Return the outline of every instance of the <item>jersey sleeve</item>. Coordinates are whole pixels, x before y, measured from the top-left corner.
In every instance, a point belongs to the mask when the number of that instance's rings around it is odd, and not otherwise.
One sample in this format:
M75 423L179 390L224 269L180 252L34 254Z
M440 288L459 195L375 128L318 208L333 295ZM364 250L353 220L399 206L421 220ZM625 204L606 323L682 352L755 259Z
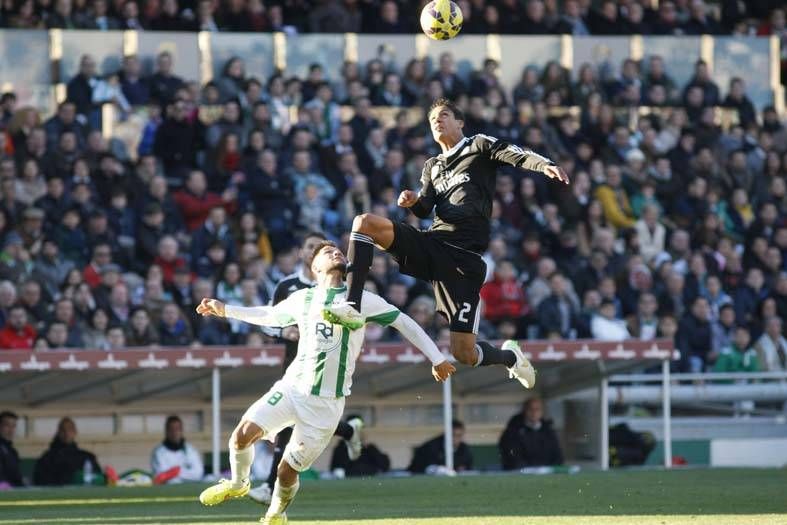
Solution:
M421 188L419 192L419 200L410 209L416 216L423 219L428 217L434 208L436 195L431 176L432 168L434 161L427 161L424 165L421 178Z
M476 135L476 140L479 147L488 154L490 159L499 163L509 165L523 169L539 172L543 172L545 167L556 165L553 161L534 152L493 137L485 135Z
M362 312L365 317L366 322L372 322L383 326L387 326L394 322L399 316L401 312L398 308L392 305L376 294L364 292L362 302Z
M303 309L303 304L304 294L300 291L294 293L281 302L273 306L246 307L229 305L225 305L225 317L235 319L256 325L274 327L283 327L292 325L297 323L298 315Z

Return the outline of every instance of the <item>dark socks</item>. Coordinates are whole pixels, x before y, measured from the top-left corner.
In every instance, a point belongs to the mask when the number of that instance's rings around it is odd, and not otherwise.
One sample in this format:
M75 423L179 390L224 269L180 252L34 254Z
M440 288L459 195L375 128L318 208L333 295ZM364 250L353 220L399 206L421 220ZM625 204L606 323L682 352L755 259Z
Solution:
M348 289L347 296L347 300L353 303L356 310L360 312L362 296L364 286L372 264L374 251L374 242L370 236L356 232L351 232L348 251L349 265L346 278Z
M491 344L485 341L477 341L476 348L480 349L479 356L482 361L475 366L503 365L510 368L516 364L516 356L511 350L502 350L495 347Z
M338 436L346 440L350 440L353 436L354 432L354 428L350 425L344 421L340 421L337 426L336 431L335 429L334 435Z

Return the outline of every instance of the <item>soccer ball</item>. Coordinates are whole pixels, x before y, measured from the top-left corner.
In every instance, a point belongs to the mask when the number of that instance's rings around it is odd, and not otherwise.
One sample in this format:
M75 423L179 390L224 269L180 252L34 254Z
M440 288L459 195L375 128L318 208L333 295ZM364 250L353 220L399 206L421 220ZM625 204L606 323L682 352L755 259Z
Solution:
M457 4L449 0L432 0L423 9L421 13L420 20L421 27L424 33L430 38L436 40L445 40L453 38L460 32L463 21L463 16L461 11Z

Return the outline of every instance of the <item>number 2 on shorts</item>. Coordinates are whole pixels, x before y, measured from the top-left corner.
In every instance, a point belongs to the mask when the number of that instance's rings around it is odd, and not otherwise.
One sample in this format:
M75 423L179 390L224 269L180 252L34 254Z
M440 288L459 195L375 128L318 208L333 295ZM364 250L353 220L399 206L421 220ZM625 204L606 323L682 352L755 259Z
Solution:
M464 302L463 306L458 315L459 322L460 321L464 323L467 323L468 321L466 314L469 313L472 307L470 303L469 303Z
M267 403L272 406L274 406L282 399L283 395L281 392L277 391L278 392L275 392L268 398Z

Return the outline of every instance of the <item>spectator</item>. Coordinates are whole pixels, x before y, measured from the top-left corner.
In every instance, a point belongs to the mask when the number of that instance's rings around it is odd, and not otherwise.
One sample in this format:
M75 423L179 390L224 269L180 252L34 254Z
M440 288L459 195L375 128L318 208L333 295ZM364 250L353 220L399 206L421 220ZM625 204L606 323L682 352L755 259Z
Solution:
M726 304L719 309L718 316L712 322L712 340L711 353L714 355L719 355L723 349L729 346L733 343L734 335L737 325L736 321L735 310L732 304Z
M521 412L512 416L498 442L503 467L506 471L536 466L554 466L563 464L563 455L558 438L551 421L544 418L543 402L538 398L530 398L524 404Z
M28 317L27 312L23 306L18 305L11 308L4 328L0 332L0 349L17 350L29 350L33 348L33 343L36 338L37 333L34 327L28 323Z
M170 484L192 481L201 481L204 473L204 467L200 453L189 443L184 439L183 426L182 420L178 416L170 415L165 422L165 437L162 443L153 449L151 460L151 470L158 481Z
M607 299L602 301L597 314L592 317L591 322L591 334L594 339L602 341L621 341L630 337L628 330L624 321L616 317L616 308L614 302Z
M24 486L24 482L21 471L19 454L13 445L13 441L16 431L18 417L16 413L7 410L0 412L0 484L6 484L12 487L19 487Z
M702 106L717 106L721 101L718 87L711 78L708 66L706 62L702 60L698 60L695 65L694 74L684 90L684 104L688 102L687 97L693 87L699 87L702 91Z
M202 226L213 209L219 206L224 206L231 214L236 210L237 189L229 188L220 195L208 191L206 178L204 173L198 170L189 172L185 189L175 193L173 198L179 209L186 224L187 229L191 232Z
M123 67L119 74L121 89L128 103L133 106L142 106L148 104L150 97L150 89L147 81L142 77L141 70L141 65L137 55L128 55L123 58Z
M348 451L348 445L346 441L341 442L335 447L332 455L330 467L332 472L338 469L342 469L346 476L354 477L357 476L372 476L383 473L388 472L390 468L390 459L388 455L384 453L375 445L368 442L363 431L361 431L361 437L362 447L360 456L355 460L350 459ZM345 418L347 422L360 416L355 415L349 415Z
M98 308L91 313L89 323L83 333L83 342L86 349L101 350L110 350L110 345L107 336L107 330L109 326L109 317L105 310Z
M642 217L635 224L635 228L639 240L640 252L646 264L651 262L655 256L664 251L666 235L666 228L659 220L659 216L660 212L658 207L651 204L644 206Z
M759 371L757 351L750 346L751 339L749 331L745 326L737 326L735 329L734 340L728 345L723 348L713 367L713 372L728 373L753 372Z
M655 296L649 292L645 292L639 295L637 303L637 309L636 313L629 316L627 323L627 329L631 337L642 340L651 340L657 337L658 323L659 319L657 315L658 302Z
M516 269L511 261L502 261L496 265L493 280L483 285L480 294L484 304L484 317L493 322L499 322L505 320L517 320L529 314L529 308L524 291L518 282Z
M167 106L167 117L157 129L155 135L153 150L157 157L161 159L166 172L174 176L179 176L196 167L196 159L197 153L202 147L202 132L199 125L192 122L188 119L186 101L178 100ZM156 87L155 75L151 85Z
M768 295L768 291L765 287L765 280L761 269L755 267L748 270L745 283L736 290L734 296L733 303L735 307L736 318L739 323L750 323L755 315L755 310L760 302Z
M772 372L782 372L787 371L787 341L782 334L783 322L781 318L773 316L765 321L765 332L757 341L754 347L757 353L757 362L759 366L763 371Z
M710 353L712 342L712 334L709 319L709 307L706 299L699 296L694 299L690 311L686 312L680 322L676 339L676 347L681 353L682 360L681 367L684 371L695 373L703 372L705 367L714 364L710 361L714 357Z
M188 346L192 343L193 339L191 328L184 318L180 310L177 305L173 303L165 305L162 312L161 321L159 324L160 344L163 346Z
M125 340L127 345L131 347L145 347L158 344L159 338L152 324L149 314L145 308L137 308L130 314L130 324L126 327Z
M54 7L53 12L46 17L46 29L78 29L79 27L77 21L72 12L72 4L71 0L56 0L54 3Z
M444 435L439 435L416 448L411 462L407 469L411 472L418 474L431 473L434 467L444 466L446 462L444 442ZM453 420L452 425L454 456L454 471L473 470L473 459L469 446L464 442L465 428L461 421Z
M94 454L79 448L76 443L77 429L73 419L66 417L59 421L57 431L48 450L38 459L35 465L33 481L35 485L58 485L79 484L90 482L89 471L99 475L101 470Z
M67 100L74 103L76 107L77 114L87 118L91 113L94 107L92 102L93 90L97 81L96 74L96 63L92 56L87 54L80 57L79 72L67 85Z
M554 272L549 279L549 283L551 294L541 302L537 308L537 315L541 336L545 338L573 338L576 330L578 313L577 308L567 295L565 278L560 272Z
M621 172L619 167L613 165L608 167L606 179L606 184L599 187L596 191L596 198L601 202L606 220L613 226L617 228L632 228L635 224L635 219L627 196L621 185L622 181Z

